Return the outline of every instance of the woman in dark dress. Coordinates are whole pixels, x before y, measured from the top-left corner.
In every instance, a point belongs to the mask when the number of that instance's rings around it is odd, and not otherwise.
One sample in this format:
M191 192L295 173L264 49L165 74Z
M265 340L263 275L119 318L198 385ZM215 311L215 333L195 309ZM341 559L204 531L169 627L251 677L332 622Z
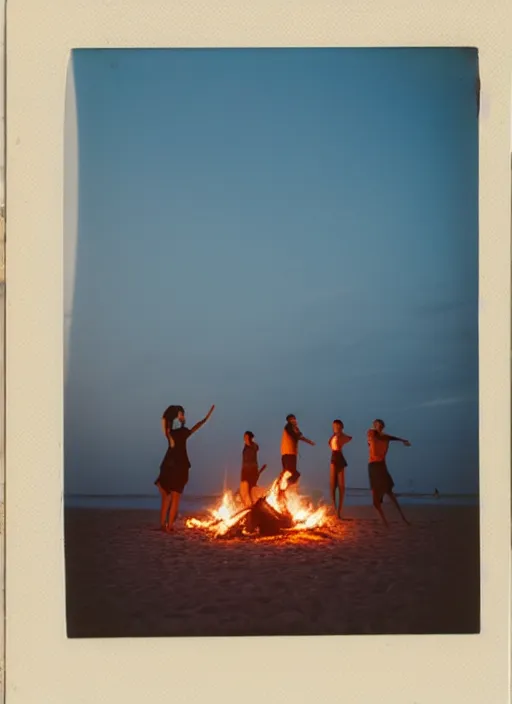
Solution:
M155 483L160 492L162 501L161 506L160 519L161 529L167 532L172 531L179 507L180 499L189 478L190 463L187 451L187 439L203 426L211 416L215 407L212 406L206 417L197 423L190 429L186 427L185 413L182 406L169 406L162 416L162 429L168 440L169 446L160 467L160 474ZM176 423L180 424L178 428L173 427Z

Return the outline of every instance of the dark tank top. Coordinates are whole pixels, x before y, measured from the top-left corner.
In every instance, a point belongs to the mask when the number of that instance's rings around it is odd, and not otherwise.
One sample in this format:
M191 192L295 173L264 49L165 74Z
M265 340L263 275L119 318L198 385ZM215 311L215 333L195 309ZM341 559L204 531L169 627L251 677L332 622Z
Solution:
M341 459L344 462L346 462L343 453L343 445L337 435L333 434L328 442L332 452L331 457L331 461L334 462Z
M253 467L258 465L257 455L258 451L258 447L254 442L250 445L244 445L242 456L242 461L243 467Z

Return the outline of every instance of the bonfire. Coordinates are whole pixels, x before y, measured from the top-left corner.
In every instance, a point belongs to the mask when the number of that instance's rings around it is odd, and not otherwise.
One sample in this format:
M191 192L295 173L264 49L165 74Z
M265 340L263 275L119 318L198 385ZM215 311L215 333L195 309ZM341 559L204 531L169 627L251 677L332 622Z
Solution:
M289 531L310 531L321 527L326 519L326 507L315 508L305 498L298 495L294 488L289 486L290 472L286 472L282 477L275 480L269 490L249 507L241 507L230 491L226 491L219 506L210 511L210 517L204 520L190 518L186 520L186 527L193 529L203 529L216 538L229 538L238 536L259 534L261 536L277 535Z

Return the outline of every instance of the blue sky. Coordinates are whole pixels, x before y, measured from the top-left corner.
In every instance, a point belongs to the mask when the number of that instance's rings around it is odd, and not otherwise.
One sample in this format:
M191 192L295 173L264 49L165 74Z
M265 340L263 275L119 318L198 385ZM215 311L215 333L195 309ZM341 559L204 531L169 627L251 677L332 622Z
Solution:
M478 59L472 49L410 49L256 50L85 50L75 52L73 62L78 122L78 239L66 391L65 448L66 491L81 493L151 493L165 445L159 418L168 403L184 404L190 425L203 416L213 402L218 407L209 425L190 440L191 472L190 493L220 490L226 472L234 485L238 478L243 432L252 429L261 445L260 457L276 474L280 467L280 437L286 414L294 412L304 433L318 443L301 451L300 466L305 488L326 488L329 469L329 438L332 418L341 417L354 440L346 450L348 486L368 486L365 431L375 416L385 418L389 432L410 438L412 448L392 447L388 463L399 490L477 491L478 485L478 133L474 87Z

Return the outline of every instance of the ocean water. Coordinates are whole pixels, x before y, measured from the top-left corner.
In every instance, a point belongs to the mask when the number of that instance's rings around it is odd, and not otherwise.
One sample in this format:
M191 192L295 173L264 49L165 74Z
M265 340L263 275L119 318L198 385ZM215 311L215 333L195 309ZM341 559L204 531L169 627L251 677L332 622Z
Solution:
M143 509L158 510L160 505L160 496L156 495L65 495L64 500L65 508L93 508L116 509ZM430 494L397 493L401 504L410 505L478 505L478 495L447 494L436 497ZM188 513L201 512L216 506L221 501L221 495L193 495L184 493L180 505L180 513ZM368 489L347 489L344 504L350 506L367 505L371 504L371 495ZM314 490L306 493L315 504L327 502L328 498L325 493L319 490Z

